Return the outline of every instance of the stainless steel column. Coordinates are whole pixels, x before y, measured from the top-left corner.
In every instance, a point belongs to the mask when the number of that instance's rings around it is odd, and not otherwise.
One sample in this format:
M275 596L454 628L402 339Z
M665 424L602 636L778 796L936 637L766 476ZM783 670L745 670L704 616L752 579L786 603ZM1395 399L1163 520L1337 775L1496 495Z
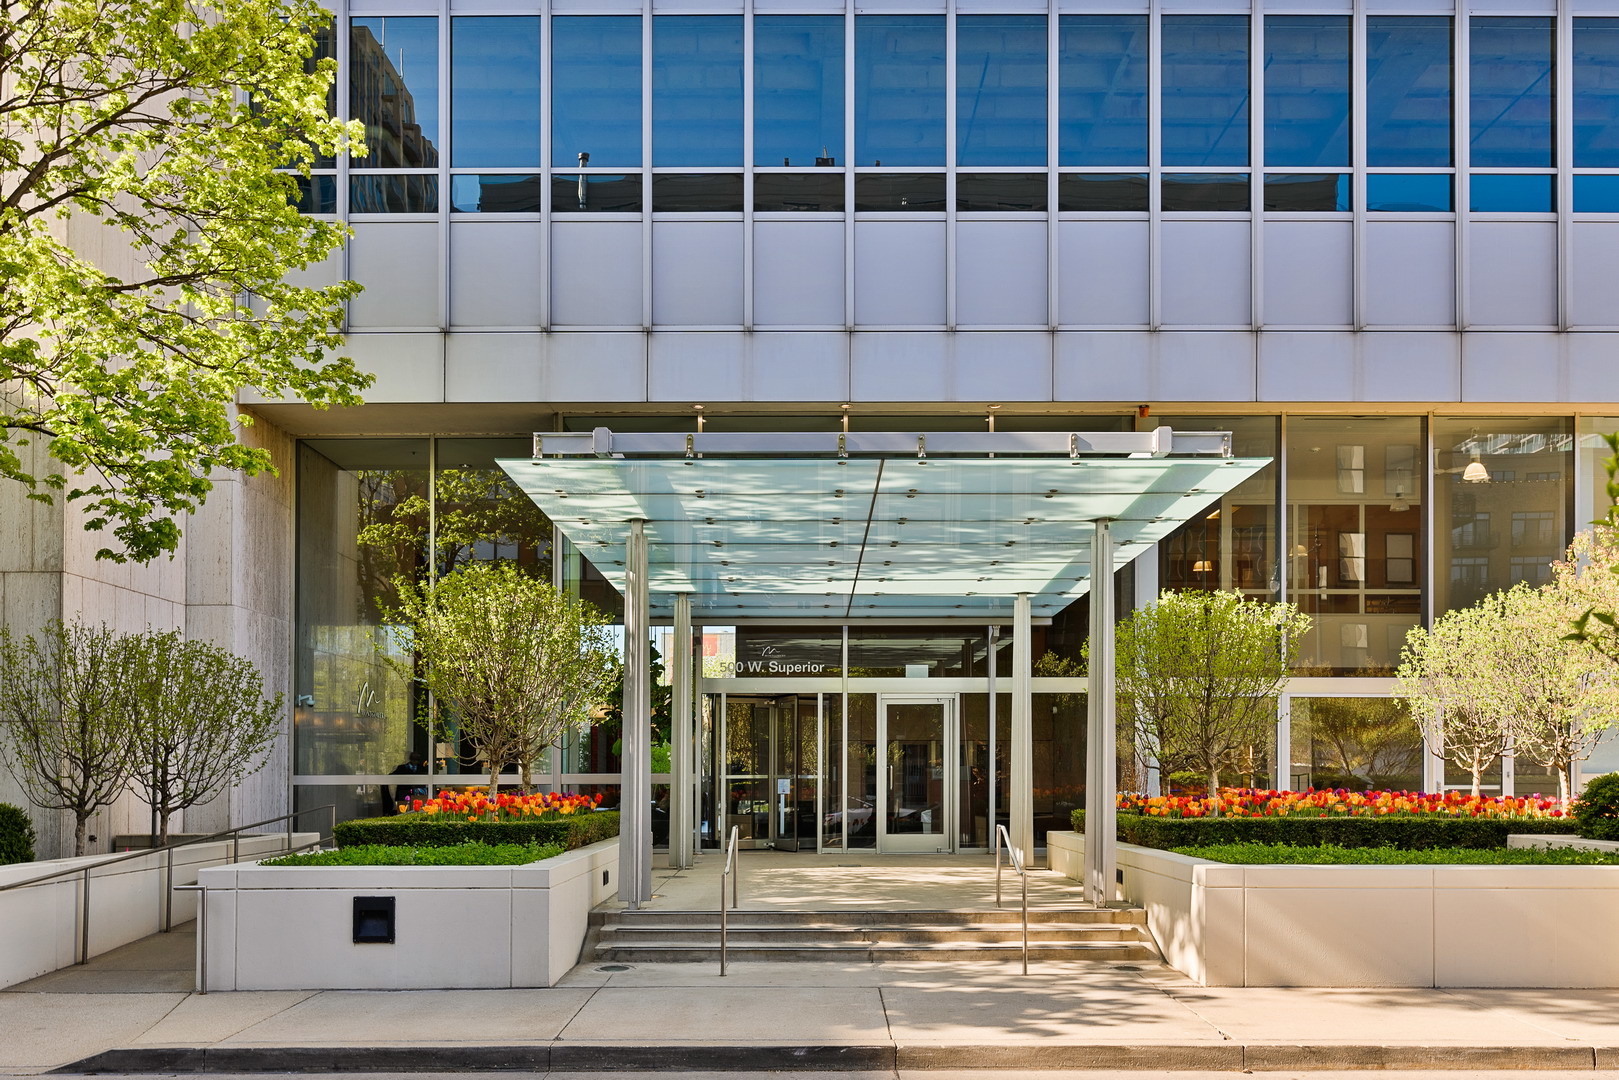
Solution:
M1112 540L1108 520L1095 521L1091 555L1089 662L1087 725L1085 851L1085 895L1090 902L1100 904L1111 901L1115 896L1116 854L1116 784L1115 605Z
M692 677L692 634L690 593L680 593L675 596L675 621L672 654L668 661L672 677L672 765L670 781L670 865L677 868L686 868L692 865L694 811L693 792L694 759Z
M633 909L651 898L650 763L650 683L648 558L643 519L631 520L626 561L624 678L623 683L623 729L621 739L621 814L619 898Z
M1009 833L1013 845L1021 851L1026 862L1031 861L1034 847L1032 781L1032 682L1031 600L1028 593L1018 593L1015 599L1014 610L1011 702L1010 774L1009 781Z

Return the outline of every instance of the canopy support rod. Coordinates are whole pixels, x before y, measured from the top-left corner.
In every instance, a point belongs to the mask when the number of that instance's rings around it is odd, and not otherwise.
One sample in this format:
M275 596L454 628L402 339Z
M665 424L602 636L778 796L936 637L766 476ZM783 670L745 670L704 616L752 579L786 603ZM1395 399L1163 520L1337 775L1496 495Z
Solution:
M1116 641L1113 543L1108 520L1099 518L1094 524L1091 558L1090 612L1085 817L1085 895L1090 902L1098 905L1110 902L1115 896L1116 860L1116 776L1117 770L1115 672Z
M624 674L623 683L623 727L621 739L620 865L619 898L632 910L651 899L650 758L650 660L649 617L650 599L647 544L644 519L631 520L626 561Z

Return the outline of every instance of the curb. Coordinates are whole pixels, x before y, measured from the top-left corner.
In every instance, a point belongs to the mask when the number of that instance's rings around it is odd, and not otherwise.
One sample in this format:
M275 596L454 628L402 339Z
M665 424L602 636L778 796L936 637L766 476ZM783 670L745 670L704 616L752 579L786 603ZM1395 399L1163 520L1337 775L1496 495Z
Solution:
M439 1045L371 1047L134 1047L109 1050L50 1071L57 1074L130 1073L402 1072L811 1071L849 1072L946 1069L1211 1071L1318 1070L1593 1070L1619 1067L1614 1048L1551 1045L1474 1047L1451 1045L1272 1044L1204 1043L1182 1044L1075 1044L1071 1043L887 1045L592 1044L560 1042L513 1046Z

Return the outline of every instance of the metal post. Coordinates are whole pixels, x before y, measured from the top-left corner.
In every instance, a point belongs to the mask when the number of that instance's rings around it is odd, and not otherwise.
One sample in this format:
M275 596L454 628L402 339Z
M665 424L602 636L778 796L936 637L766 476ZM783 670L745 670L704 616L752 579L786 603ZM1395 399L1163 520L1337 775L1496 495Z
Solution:
M1012 845L1020 851L1026 861L1031 857L1034 846L1032 781L1032 683L1031 601L1028 593L1018 593L1014 602L1009 798L1010 837Z
M81 907L81 929L80 952L78 964L82 965L87 963L89 956L89 934L90 922L89 899L90 868L86 867L83 872L80 901Z
M695 818L691 778L694 772L694 750L693 729L691 597L687 592L675 595L675 620L672 654L668 664L672 675L672 774L670 778L670 865L678 869L692 866L692 824Z
M1108 520L1095 521L1091 555L1090 621L1090 658L1087 703L1087 773L1085 839L1086 897L1094 904L1104 904L1114 899L1116 848L1116 727L1113 545Z
M172 927L173 864L174 849L170 848L167 853L166 858L167 867L165 877L163 931L168 932Z
M648 635L649 607L648 555L643 519L634 519L630 523L626 557L624 715L621 749L620 897L632 911L651 898L650 770L650 693Z
M998 793L998 687L997 656L1000 627L991 625L987 630L987 704L987 771L988 780L987 803L987 829L994 840L999 816Z
M198 886L197 924L199 967L199 982L198 991L199 995L205 995L208 991L206 904L207 886Z

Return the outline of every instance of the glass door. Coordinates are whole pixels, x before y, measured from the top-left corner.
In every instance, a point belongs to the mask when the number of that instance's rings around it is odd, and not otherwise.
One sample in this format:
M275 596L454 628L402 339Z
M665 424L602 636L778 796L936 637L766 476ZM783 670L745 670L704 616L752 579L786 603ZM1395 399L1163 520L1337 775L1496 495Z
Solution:
M954 698L881 695L878 708L877 845L880 853L925 852L953 852L957 803L954 793L955 770L946 766L956 760L955 742L957 738Z

